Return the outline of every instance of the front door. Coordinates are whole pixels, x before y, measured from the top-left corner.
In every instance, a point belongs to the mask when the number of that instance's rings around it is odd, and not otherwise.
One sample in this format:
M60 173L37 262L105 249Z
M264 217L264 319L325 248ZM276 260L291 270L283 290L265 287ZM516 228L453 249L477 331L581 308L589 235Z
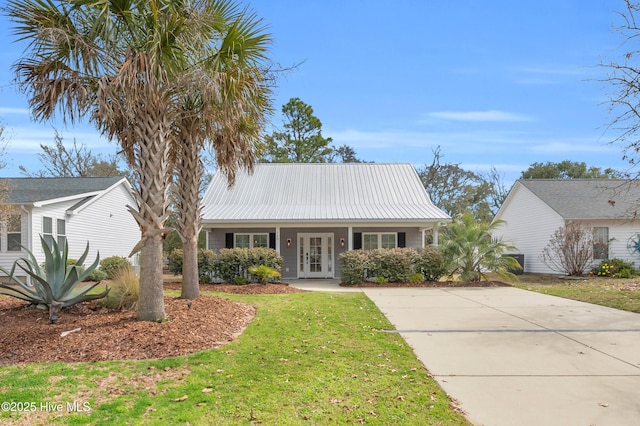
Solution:
M298 251L299 255L298 266L298 278L333 278L333 261L333 233L298 233Z

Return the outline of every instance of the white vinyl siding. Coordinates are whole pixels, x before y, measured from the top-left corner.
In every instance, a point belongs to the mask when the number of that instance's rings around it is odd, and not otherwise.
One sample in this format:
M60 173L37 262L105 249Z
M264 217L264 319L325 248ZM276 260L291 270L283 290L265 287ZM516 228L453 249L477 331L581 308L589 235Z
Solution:
M499 225L493 233L494 237L501 238L515 246L516 250L512 254L524 254L525 272L549 274L559 273L550 269L541 259L541 253L549 242L554 232L564 224L564 220L552 209L529 190L520 184L516 182L515 192L510 195L501 209L500 216L495 218L506 222Z

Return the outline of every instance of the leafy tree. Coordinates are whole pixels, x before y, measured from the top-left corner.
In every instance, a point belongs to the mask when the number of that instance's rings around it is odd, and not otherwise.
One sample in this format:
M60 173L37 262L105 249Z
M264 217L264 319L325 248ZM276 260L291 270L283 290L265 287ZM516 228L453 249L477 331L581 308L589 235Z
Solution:
M568 222L567 224L559 228L555 231L546 247L542 250L541 259L551 270L563 273L570 276L579 276L583 274L593 258L593 228L574 222Z
M92 177L127 176L129 171L119 169L117 157L113 156L105 159L100 155L95 156L84 144L78 146L77 142L74 138L73 147L66 147L63 142L63 138L56 129L54 145L40 145L43 152L37 154L38 158L43 168L36 172L29 172L22 164L19 168L24 176L31 177Z
M499 207L495 207L498 199L495 195L496 183L487 181L482 175L464 169L458 164L441 163L442 154L439 146L433 151L434 157L432 163L421 168L417 171L426 190L434 204L453 217L470 210L477 219L488 221L492 218Z
M183 98L195 85L208 83L197 78L203 58L201 52L223 46L218 38L212 39L218 28L229 24L220 20L224 10L238 8L229 0L208 0L196 2L157 0L104 1L100 0L35 2L28 0L8 0L7 12L16 25L15 34L29 45L24 55L15 66L17 81L28 91L31 110L36 120L50 119L57 111L67 120L74 121L86 115L108 138L117 140L128 164L134 169L137 183L136 197L139 208L130 210L140 226L142 238L133 251L140 251L141 274L138 319L156 321L165 319L162 279L162 238L169 230L164 226L169 215L167 194L173 169L170 153L184 108Z
M611 179L624 178L623 174L616 170L609 168L603 169L593 166L589 167L583 162L577 162L565 160L558 163L552 162L541 163L537 162L530 165L528 169L522 172L521 179Z
M207 144L214 151L218 170L227 176L229 183L233 183L237 167L252 168L255 156L254 147L258 141L266 113L270 109L271 99L266 73L258 67L265 57L270 38L260 26L260 20L245 11L230 6L215 8L215 14L219 22L205 39L219 40L220 45L213 48L203 45L196 54L201 58L195 61L196 66L189 70L190 87L179 99L181 112L176 119L172 144L172 155L176 168L174 179L174 191L176 209L175 227L183 245L182 298L194 299L199 295L198 248L198 238L201 228L200 215L201 195L200 189L204 171L201 152Z
M331 146L332 138L326 138L322 136L322 124L319 118L314 115L312 107L298 98L292 98L281 108L285 119L284 126L285 132L275 132L265 137L261 152L261 160L267 162L282 163L286 162L307 163L325 163L334 162L338 159L345 163L350 162L362 162L357 159L355 150L347 144L335 149Z
M516 278L510 270L522 269L515 258L503 255L508 251L515 250L514 246L500 239L493 238L491 234L494 229L502 225L504 221L494 221L490 223L477 221L470 211L455 217L443 234L443 242L441 247L446 258L452 262L451 273L460 273L461 281L478 281L486 277L486 272L493 272L502 278L510 280Z

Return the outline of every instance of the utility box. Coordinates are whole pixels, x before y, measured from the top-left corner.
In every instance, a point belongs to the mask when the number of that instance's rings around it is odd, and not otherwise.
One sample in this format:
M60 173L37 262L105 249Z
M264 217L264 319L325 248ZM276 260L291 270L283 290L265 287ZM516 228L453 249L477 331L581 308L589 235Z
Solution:
M516 275L522 275L524 272L524 254L505 254L505 256L507 256L515 258L521 267L523 269L515 270L507 270L510 272Z

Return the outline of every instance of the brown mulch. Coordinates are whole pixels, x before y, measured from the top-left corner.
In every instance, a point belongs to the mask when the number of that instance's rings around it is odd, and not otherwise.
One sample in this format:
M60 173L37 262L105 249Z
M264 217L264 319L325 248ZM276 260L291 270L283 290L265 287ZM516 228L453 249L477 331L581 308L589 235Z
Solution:
M49 324L48 311L30 306L25 302L11 297L0 296L0 366L36 362L84 362L110 360L156 359L189 354L218 347L235 339L254 318L255 309L252 305L234 302L222 297L202 295L196 299L189 301L175 297L165 297L165 308L167 320L161 323L137 321L135 311L111 310L101 307L94 301L81 303L62 310L56 324ZM289 294L303 291L285 284L259 284L237 285L201 284L201 292L211 291L240 294ZM461 283L454 282L432 283L402 283L385 284L386 287L466 287L473 286L496 287L509 285L500 282ZM163 287L167 290L180 290L181 283L166 283ZM353 287L382 287L373 282Z

